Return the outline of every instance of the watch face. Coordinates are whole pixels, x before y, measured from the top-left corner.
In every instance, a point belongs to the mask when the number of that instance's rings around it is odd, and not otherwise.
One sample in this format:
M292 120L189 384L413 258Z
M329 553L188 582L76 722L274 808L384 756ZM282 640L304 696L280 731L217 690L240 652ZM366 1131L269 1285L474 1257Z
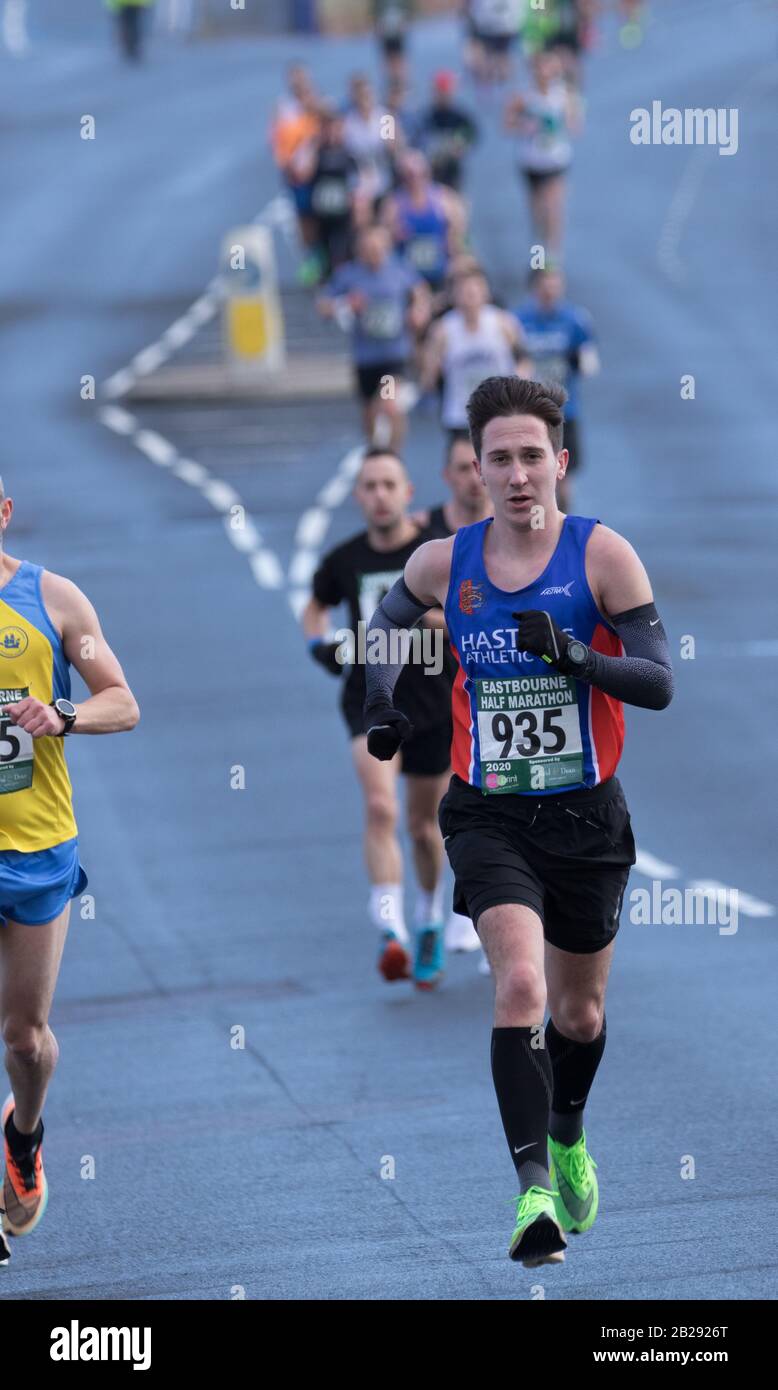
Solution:
M56 710L64 717L69 717L74 716L76 712L75 707L68 699L60 698L55 703Z
M586 656L586 649L585 645L578 641L573 641L568 645L567 652L569 659L578 664L584 663Z

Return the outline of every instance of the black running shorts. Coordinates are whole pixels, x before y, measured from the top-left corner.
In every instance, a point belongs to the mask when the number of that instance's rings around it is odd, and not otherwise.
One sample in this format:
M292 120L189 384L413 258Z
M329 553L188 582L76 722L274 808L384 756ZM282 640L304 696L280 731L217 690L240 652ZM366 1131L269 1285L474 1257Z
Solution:
M356 381L358 393L361 399L366 402L372 400L379 391L385 377L391 377L396 380L401 380L407 375L408 369L405 361L389 360L380 364L356 367Z
M628 809L619 780L613 777L593 788L537 798L529 795L485 795L454 775L439 810L439 823L455 878L453 910L471 917L475 926L486 908L513 902L531 907L543 921L545 938L553 945L568 952L589 954L603 949L617 933L623 895L636 853Z
M414 732L411 738L400 746L401 768L403 775L440 776L449 770L451 762L452 723L449 708L442 709L441 721L433 726ZM346 688L341 703L342 712L351 738L358 737L366 732L363 714L363 702L361 697L356 701Z

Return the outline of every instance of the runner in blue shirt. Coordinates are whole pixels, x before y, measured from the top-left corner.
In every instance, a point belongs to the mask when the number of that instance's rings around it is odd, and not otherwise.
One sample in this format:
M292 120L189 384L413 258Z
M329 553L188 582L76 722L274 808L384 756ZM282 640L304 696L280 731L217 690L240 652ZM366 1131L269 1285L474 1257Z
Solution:
M567 393L564 428L564 446L569 455L566 477L559 484L557 494L560 509L570 511L571 499L570 474L582 465L581 446L578 428L580 409L579 377L596 375L600 365L590 315L564 298L564 280L560 271L553 267L532 272L530 294L514 311L524 331L527 350L534 364L533 376L543 381L563 385Z
M353 356L358 393L362 403L365 434L368 440L397 451L405 434L402 386L413 350L413 335L424 330L429 318L429 292L423 279L413 267L393 255L388 231L380 226L368 226L359 233L358 258L339 267L317 303L322 316L335 318L351 331Z

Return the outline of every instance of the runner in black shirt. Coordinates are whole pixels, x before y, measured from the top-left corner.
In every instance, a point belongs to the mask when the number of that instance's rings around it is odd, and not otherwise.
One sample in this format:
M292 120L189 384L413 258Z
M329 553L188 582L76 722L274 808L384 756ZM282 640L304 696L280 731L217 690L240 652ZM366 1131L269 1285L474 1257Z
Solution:
M323 107L320 135L311 146L305 171L309 184L311 212L316 224L316 238L323 262L322 273L325 278L353 255L354 204L359 175L357 163L345 144L344 115L332 107Z
M459 191L462 180L462 167L465 156L478 139L478 128L474 119L465 109L454 103L453 96L456 85L455 73L443 70L435 74L433 81L433 101L420 117L417 133L417 142L429 159L433 180Z
M400 458L377 448L366 453L354 492L367 521L367 529L325 555L314 577L313 591L302 620L313 658L343 680L341 708L352 743L354 763L362 787L366 810L365 853L371 885L370 916L381 933L379 968L387 980L409 977L410 967L403 907L401 850L396 836L398 772L406 776L408 832L412 841L418 886L416 916L417 936L413 976L418 988L434 986L443 966L443 849L436 814L448 782L451 734L450 697L453 672L450 654L445 660L441 638L442 612L432 610L428 630L419 633L425 665L411 658L396 684L397 703L414 726L414 736L404 744L402 756L383 764L368 755L362 714L366 691L365 664L371 648L359 650L359 623L367 625L383 595L395 584L412 552L431 536L407 515L412 488ZM356 660L344 667L345 642L326 640L330 609L344 602L348 608L350 629L357 641Z
M474 524L492 514L491 501L478 472L474 450L467 430L451 432L447 440L442 473L451 495L447 501L429 510L415 513L413 519L424 528L427 539L443 539L452 535L462 526ZM452 910L446 923L445 944L449 951L480 951L480 942L469 917ZM456 660L446 642L447 669L450 673L452 682L456 675ZM489 974L488 962L482 952L480 967L481 973Z

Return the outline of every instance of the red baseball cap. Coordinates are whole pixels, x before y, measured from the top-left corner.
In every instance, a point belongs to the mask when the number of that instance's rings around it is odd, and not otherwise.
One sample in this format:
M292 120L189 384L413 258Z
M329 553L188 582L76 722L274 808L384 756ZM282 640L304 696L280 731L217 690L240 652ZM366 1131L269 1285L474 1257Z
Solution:
M435 75L433 80L435 89L442 92L448 92L452 91L456 84L456 76L451 70L440 70Z

